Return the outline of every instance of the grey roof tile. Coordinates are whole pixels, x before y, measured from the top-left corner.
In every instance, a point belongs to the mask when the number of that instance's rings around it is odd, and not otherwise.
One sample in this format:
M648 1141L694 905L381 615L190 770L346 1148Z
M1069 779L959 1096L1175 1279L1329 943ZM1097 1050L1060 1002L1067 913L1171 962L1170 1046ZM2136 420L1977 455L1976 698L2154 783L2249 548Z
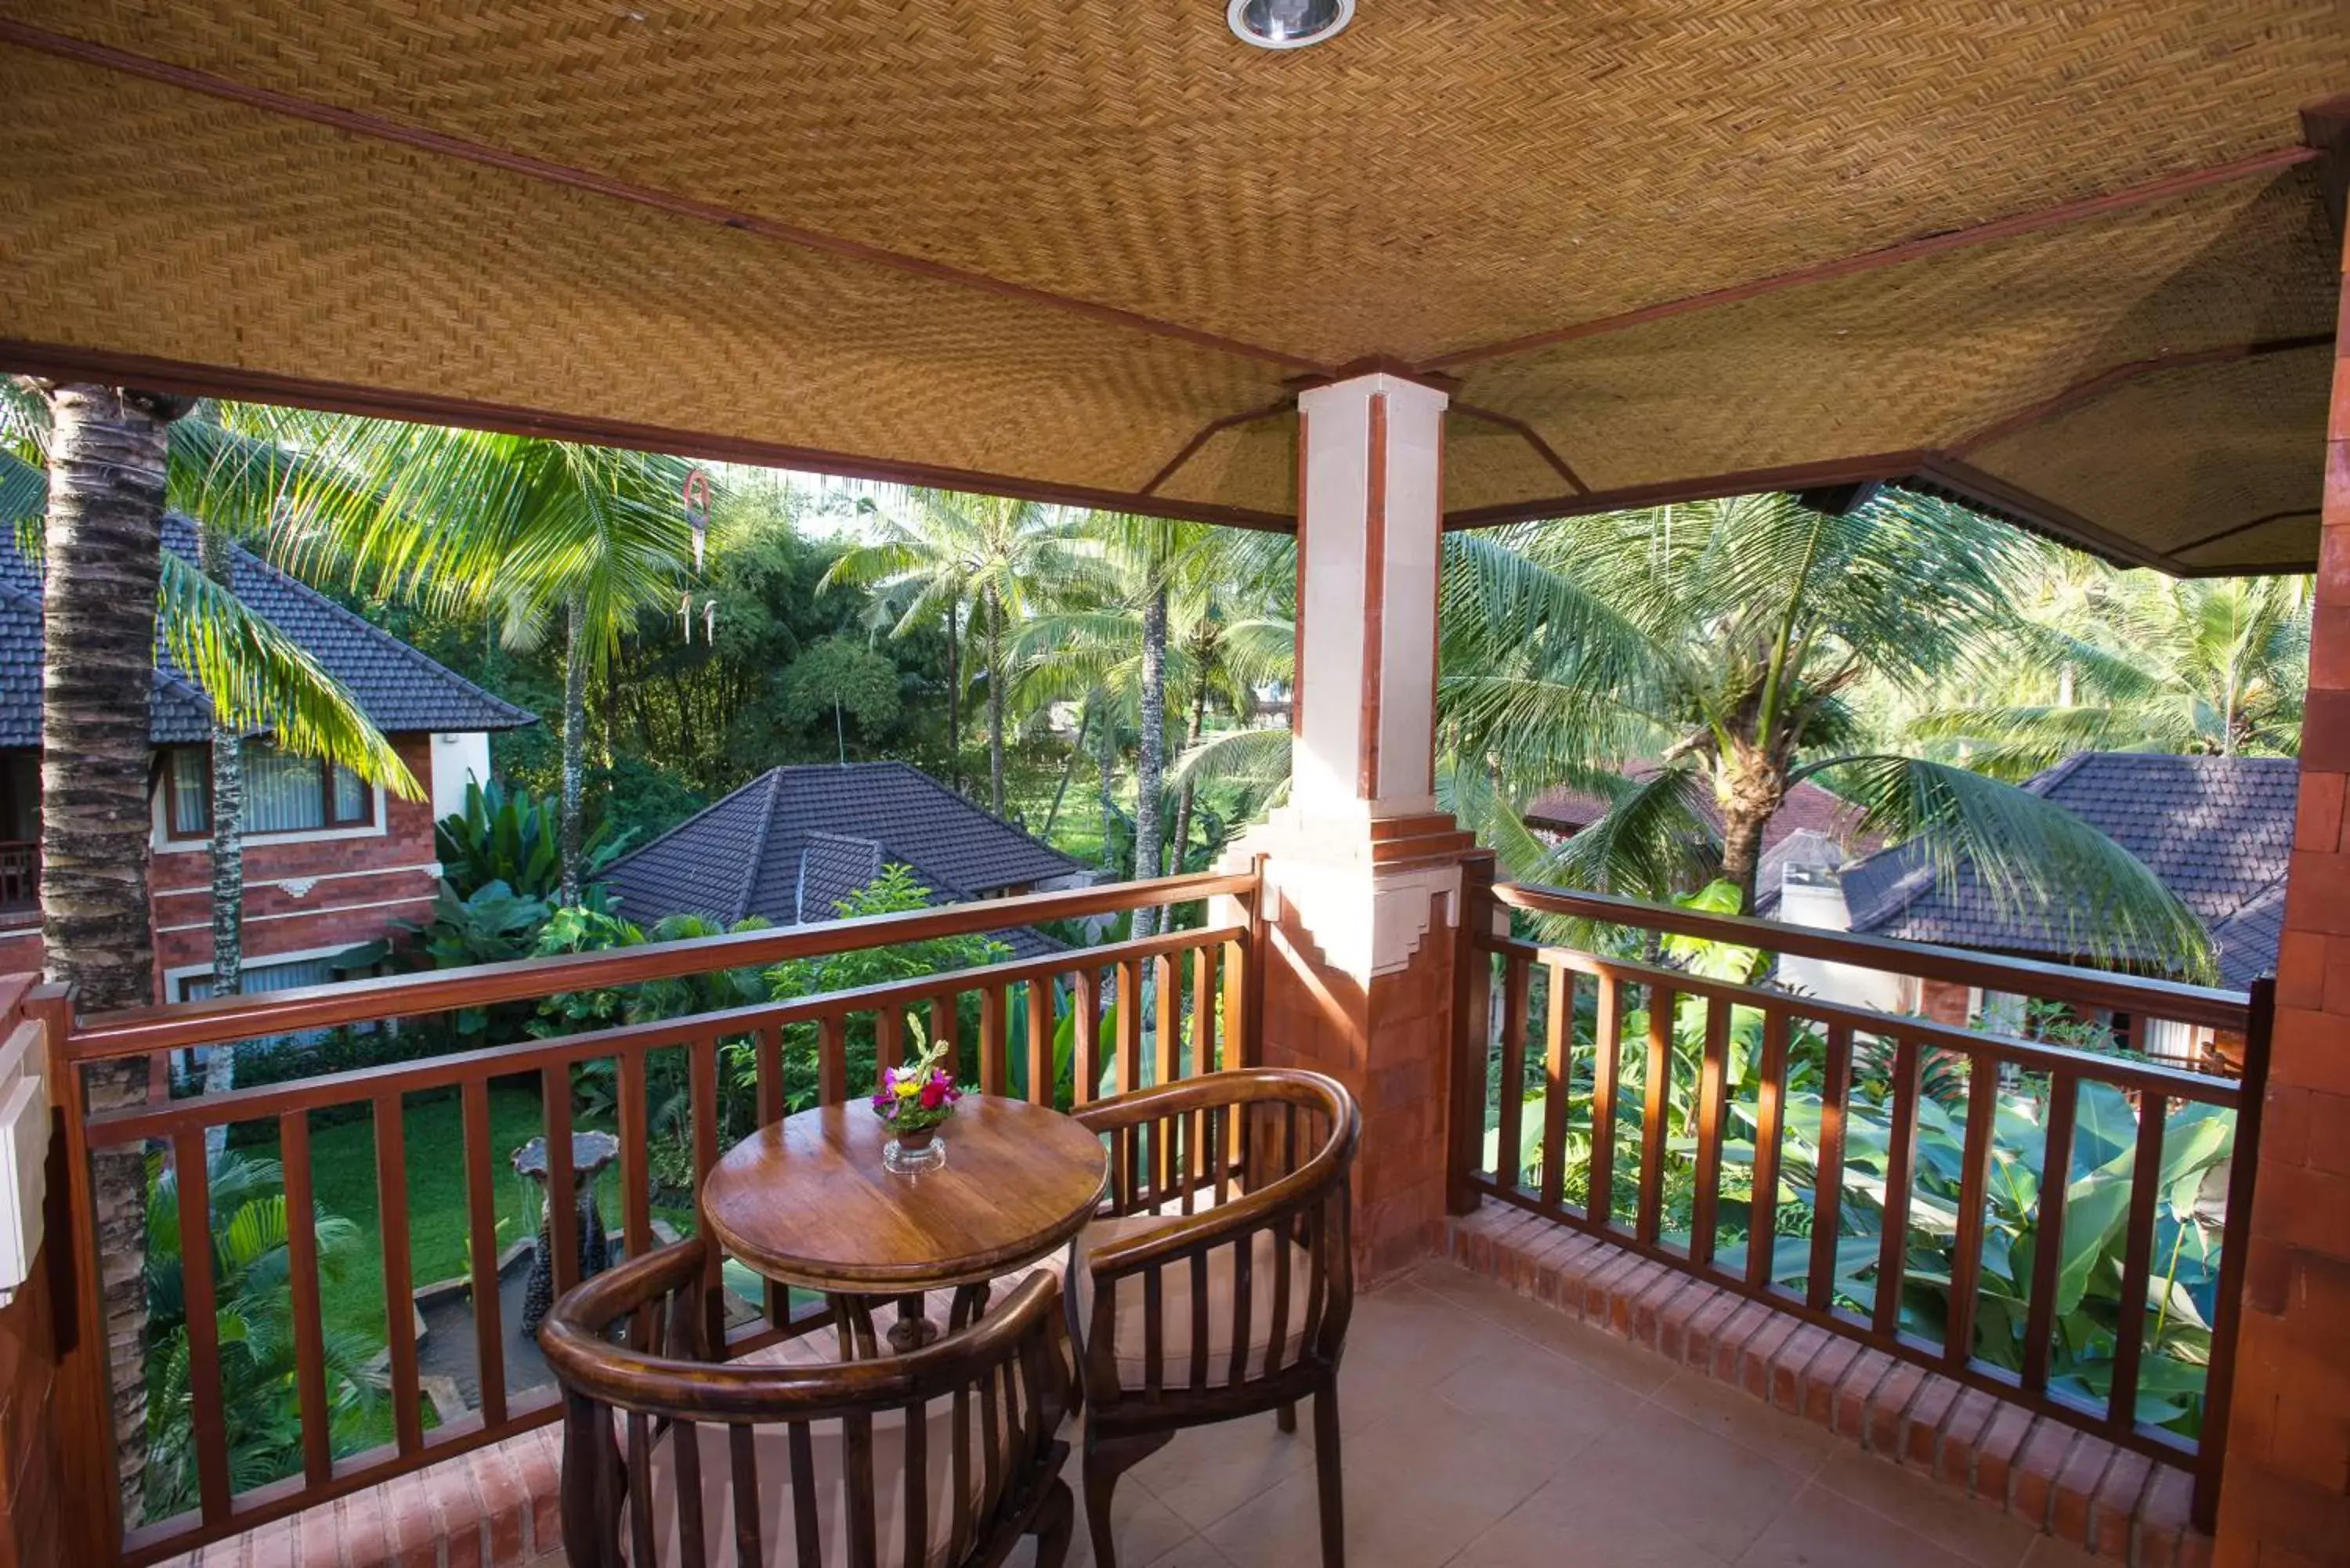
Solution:
M2219 948L2223 978L2233 986L2273 970L2281 928L2282 882L2293 842L2298 770L2293 759L2094 753L2078 755L2035 777L2026 786L2101 830L2135 854L2207 926ZM1914 940L2066 958L2063 920L2041 912L2005 910L1967 867L1948 881L1938 880L1922 848L1906 844L1870 857L1845 871L1842 882L1855 930ZM2167 955L2143 951L2124 956L2159 967ZM2273 916L2265 901L2275 894Z
M349 690L376 728L387 733L507 730L535 723L536 716L490 693L238 545L232 553L231 586L240 601L298 643ZM14 548L0 548L0 746L32 747L40 743L42 639L41 581L36 566ZM199 686L175 664L159 639L150 716L155 743L201 743L210 737L210 707ZM195 524L175 514L164 523L165 545L188 560L195 555Z
M774 768L608 867L603 878L629 919L643 924L671 913L690 912L731 921L756 914L782 926L830 916L832 903L871 880L883 864L905 864L941 903L963 901L1085 872L1085 865L994 817L905 763L881 762L842 765L789 765ZM1024 957L1058 948L1035 933L994 932Z

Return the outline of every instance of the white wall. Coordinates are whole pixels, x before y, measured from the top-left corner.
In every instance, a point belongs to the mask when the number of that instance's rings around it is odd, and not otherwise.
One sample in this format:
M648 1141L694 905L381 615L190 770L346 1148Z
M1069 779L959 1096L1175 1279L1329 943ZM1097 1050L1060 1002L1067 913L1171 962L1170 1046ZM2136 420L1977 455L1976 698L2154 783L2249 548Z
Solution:
M468 783L487 784L491 776L489 737L484 732L437 732L432 737L430 784L434 819L463 813Z
M1786 954L1780 961L1778 972L1781 984L1819 999L1888 1012L1907 1010L1904 977L1862 967ZM1831 930L1850 930L1850 917L1841 888L1832 880L1805 884L1790 879L1783 888L1776 918L1784 923Z

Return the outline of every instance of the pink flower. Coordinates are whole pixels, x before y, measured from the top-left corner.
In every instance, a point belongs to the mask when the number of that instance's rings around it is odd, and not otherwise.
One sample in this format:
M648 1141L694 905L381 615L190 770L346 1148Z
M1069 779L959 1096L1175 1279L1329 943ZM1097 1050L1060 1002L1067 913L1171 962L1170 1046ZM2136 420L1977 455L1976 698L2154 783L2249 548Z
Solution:
M920 1098L922 1108L926 1110L935 1110L949 1103L952 1097L952 1087L942 1078L934 1078L923 1086Z
M895 1104L894 1099L888 1092L875 1094L870 1103L874 1111L885 1116L889 1114Z

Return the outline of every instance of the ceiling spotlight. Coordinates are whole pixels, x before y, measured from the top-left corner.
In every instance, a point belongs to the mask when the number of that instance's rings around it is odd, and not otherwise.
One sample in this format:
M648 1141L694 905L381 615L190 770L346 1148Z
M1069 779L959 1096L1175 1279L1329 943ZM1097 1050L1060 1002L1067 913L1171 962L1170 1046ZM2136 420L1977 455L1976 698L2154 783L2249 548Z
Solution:
M1230 0L1227 21L1235 35L1249 45L1270 49L1293 49L1326 41L1344 29L1352 18L1356 0Z

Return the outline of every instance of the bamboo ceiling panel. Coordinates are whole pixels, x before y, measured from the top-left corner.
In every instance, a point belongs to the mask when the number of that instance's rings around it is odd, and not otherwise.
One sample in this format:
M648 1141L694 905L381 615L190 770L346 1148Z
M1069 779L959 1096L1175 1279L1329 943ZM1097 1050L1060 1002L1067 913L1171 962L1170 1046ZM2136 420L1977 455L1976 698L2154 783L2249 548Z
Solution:
M2338 0L2047 0L1991 7L1973 0L1627 0L1600 5L1543 0L1364 0L1355 24L1330 44L1282 56L1245 47L1228 33L1221 0L736 0L729 5L605 0L0 0L0 15L159 58L1336 362L1375 352L1418 358L2215 164L2293 140L2298 106L2350 87Z
M492 170L475 168L116 75L0 51L0 100L8 103L6 288L0 291L0 336L129 348L167 358L217 363L229 344L236 365L342 383L449 393L490 402L1067 484L1139 485L1201 425L1231 407L1279 394L1271 368L1012 299L899 274ZM1277 486L1263 498L1276 516L1287 510Z
M2144 358L2331 331L2340 281L2325 265L2326 234L2314 177L2306 166L2266 181L2235 182L2151 207L1781 292L1470 367L1460 396L1527 419L1593 487L1609 490L1683 477L1947 445L2090 376ZM1495 483L1493 472L1461 464L1451 471L1450 511L1523 500Z
M2334 360L2329 345L2262 358L2157 374L1984 447L1972 461L2040 495L2088 516L2129 518L2134 536L2199 570L2217 565L2278 566L2308 562L2321 501L2322 458L2325 439L2325 404Z
M2315 164L2286 169L2304 107L2350 91L2350 36L2335 0L1630 0L1613 5L1362 0L1355 25L1326 47L1274 56L1231 38L1220 0L0 0L0 330L21 366L148 362L308 401L371 388L424 417L510 421L649 445L1271 524L1295 510L1295 419L1226 421L1284 401L1289 379L1373 357L1459 375L1461 400L1523 423L1451 420L1446 502L1454 517L1637 486L1698 486L1761 470L1948 449L2106 370L2331 330L2341 281ZM2214 369L2164 374L2173 433L2099 414L2137 383L1968 455L1993 478L2074 511L2143 553L2178 546L2316 491L2324 391L2291 376L2239 409ZM2251 158L2262 171L2046 227L1507 352L1466 353L2192 175ZM2306 562L2314 521L2284 519L2194 549L2195 568ZM2044 449L2063 432L2109 445L2058 462Z

